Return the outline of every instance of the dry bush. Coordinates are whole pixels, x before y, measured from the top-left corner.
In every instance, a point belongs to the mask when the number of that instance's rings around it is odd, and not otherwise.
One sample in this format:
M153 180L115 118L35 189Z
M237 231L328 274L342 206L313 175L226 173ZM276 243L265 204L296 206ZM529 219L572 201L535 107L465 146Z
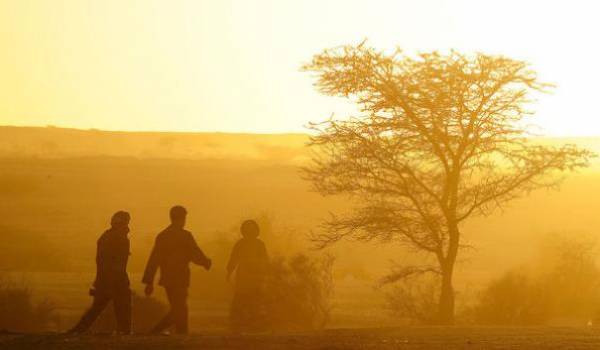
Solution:
M331 300L334 284L332 270L334 259L331 255L326 255L320 258L313 258L303 254L298 254L287 259L280 257L273 260L271 264L271 271L266 283L265 308L267 319L271 329L276 330L304 330L321 329L328 323L332 307Z
M387 309L395 316L405 320L410 323L423 324L431 324L435 323L438 310L440 281L438 276L426 275L414 275L393 283L385 293Z
M535 325L544 324L550 315L549 311L551 304L550 291L546 290L539 281L535 281L523 274L516 272L509 272L499 279L492 282L481 294L477 304L470 312L471 318L475 323L480 324L513 325Z
M52 302L48 300L44 300L38 303L33 303L32 292L28 287L14 283L4 278L0 278L0 330L19 332L34 332L56 330L59 328L60 318Z
M511 271L494 281L482 291L477 302L469 312L473 321L482 324L523 325L533 325L544 324L554 320L571 320L578 324L585 324L596 316L600 310L600 270L595 261L595 241L584 235L550 235L541 248L541 253L536 266L531 269L521 269L521 271L532 270L530 273Z

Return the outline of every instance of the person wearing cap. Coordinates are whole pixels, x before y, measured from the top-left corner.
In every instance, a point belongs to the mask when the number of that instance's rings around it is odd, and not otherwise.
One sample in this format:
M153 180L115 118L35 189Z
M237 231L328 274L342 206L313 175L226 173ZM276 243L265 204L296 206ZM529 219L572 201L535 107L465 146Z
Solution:
M164 230L157 235L153 249L147 263L142 281L146 285L145 293L148 297L153 293L155 272L160 269L160 278L158 283L164 288L170 305L170 309L166 316L152 329L151 334L159 334L174 325L177 334L188 334L188 314L187 299L190 282L190 263L202 266L208 271L213 262L205 255L196 242L191 232L184 229L188 210L181 206L176 206L170 209L171 224Z
M234 293L230 311L230 328L235 333L246 331L264 331L264 318L262 307L264 288L264 282L268 269L268 255L264 242L258 238L260 231L258 224L253 220L247 220L242 223L240 230L242 237L233 247L227 267L227 281L235 271L235 280Z
M122 211L118 211L111 217L111 227L103 233L97 242L96 265L96 277L89 295L93 295L93 304L84 314L78 323L68 333L81 333L86 332L108 304L112 300L116 319L117 334L131 334L131 292L129 286L129 279L126 268L130 252L130 242L128 237L130 217L129 213Z

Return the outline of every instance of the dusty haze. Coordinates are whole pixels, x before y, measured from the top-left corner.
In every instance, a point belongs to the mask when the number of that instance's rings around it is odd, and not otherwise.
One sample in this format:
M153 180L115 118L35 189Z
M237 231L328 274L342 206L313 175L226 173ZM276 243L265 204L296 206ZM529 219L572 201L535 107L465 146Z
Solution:
M351 205L342 198L323 198L310 190L309 184L300 177L299 168L309 158L304 145L308 137L302 134L276 135L177 133L135 133L49 128L1 127L0 132L0 214L2 218L0 248L4 253L0 258L2 271L33 284L38 298L43 294L56 302L64 314L66 324L89 302L84 292L93 278L95 242L114 210L125 209L132 213L132 253L130 267L133 289L141 290L139 276L155 234L168 224L167 210L177 202L189 208L189 227L204 248L215 259L215 269L208 274L196 269L192 298L192 321L206 327L206 301L216 300L209 309L210 316L225 322L228 296L210 295L207 284L222 280L228 243L237 237L236 226L246 217L257 217L270 223L272 230L264 238L273 255L286 255L311 249L306 237L329 212L342 212ZM490 281L511 269L526 265L537 259L540 246L551 233L597 237L600 223L595 200L600 194L599 164L597 159L588 170L571 175L559 190L537 192L490 217L471 221L464 229L467 241L474 242L475 248L466 252L456 274L458 294L466 297L474 294ZM383 293L375 288L378 279L388 271L392 260L401 263L414 259L414 255L398 246L345 242L328 250L337 257L335 265L336 291L331 326L369 326L374 319L382 325L400 322L386 311ZM567 142L600 151L600 138L575 138L571 139L539 139L542 143Z

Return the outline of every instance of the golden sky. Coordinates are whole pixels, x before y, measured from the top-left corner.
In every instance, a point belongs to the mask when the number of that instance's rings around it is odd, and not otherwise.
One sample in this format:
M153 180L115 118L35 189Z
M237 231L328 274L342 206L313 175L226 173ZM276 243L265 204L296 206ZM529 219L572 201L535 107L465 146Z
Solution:
M322 96L313 90L311 76L298 71L299 65L324 48L368 39L371 45L381 48L401 47L410 52L454 48L464 51L500 53L531 62L545 80L559 84L553 95L542 97L536 106L541 132L551 135L600 135L600 114L597 107L600 77L599 8L596 1L549 1L519 0L473 1L431 0L361 1L339 0L61 0L0 0L0 125L41 125L118 130L220 131L231 132L302 132L307 122L320 120L334 113L341 116L352 110L345 102Z

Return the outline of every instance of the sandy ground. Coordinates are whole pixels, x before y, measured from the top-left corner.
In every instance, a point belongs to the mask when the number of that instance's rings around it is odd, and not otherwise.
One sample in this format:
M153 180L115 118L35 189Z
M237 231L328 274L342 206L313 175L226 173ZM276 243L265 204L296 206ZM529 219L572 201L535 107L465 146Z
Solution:
M0 334L0 349L58 349L62 350L83 349L139 349L143 350L182 349L317 349L325 350L342 349L476 349L600 349L600 329L590 328L560 328L538 327L534 328L434 327L409 327L388 329L331 330L309 333L231 336L222 334L193 334L189 336L158 336L152 337L140 335L126 336L95 335L77 336L68 336L52 334Z

